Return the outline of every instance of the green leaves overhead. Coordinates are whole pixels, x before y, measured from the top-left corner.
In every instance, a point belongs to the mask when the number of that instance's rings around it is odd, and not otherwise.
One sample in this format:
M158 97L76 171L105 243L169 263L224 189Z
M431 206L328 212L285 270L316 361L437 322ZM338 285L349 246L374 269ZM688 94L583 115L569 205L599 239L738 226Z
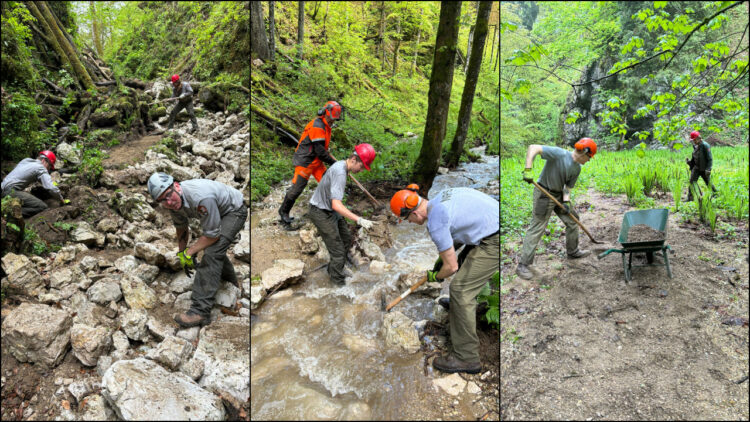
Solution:
M518 49L513 51L513 55L509 58L505 60L505 64L511 64L519 66L531 62L538 63L543 55L548 55L549 53L542 47L538 45L533 45L527 51Z

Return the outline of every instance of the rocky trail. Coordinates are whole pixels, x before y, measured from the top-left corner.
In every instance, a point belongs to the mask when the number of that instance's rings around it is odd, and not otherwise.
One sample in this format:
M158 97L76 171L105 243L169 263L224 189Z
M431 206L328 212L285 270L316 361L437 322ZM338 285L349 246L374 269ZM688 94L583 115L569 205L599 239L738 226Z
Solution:
M634 267L631 281L626 284L621 255L616 252L597 261L597 247L581 234L581 247L594 250L590 256L575 261L565 260L564 229L551 237L549 244L541 243L534 262L538 275L528 282L515 276L515 252L520 250L520 241L503 245L501 309L501 419L523 419L555 420L672 419L748 419L747 375L748 371L748 234L746 222L732 220L737 232L718 230L715 235L702 225L670 213L665 243L671 246L669 258L673 278L669 278L664 266ZM633 210L622 196L610 197L591 191L579 200L577 208L583 222L595 238L616 246L623 213ZM634 254L633 264L646 265L645 254ZM654 262L661 265L662 259L657 252ZM669 206L657 203L656 208Z
M204 102L197 133L189 134L183 117L178 116L176 128L161 135L149 135L122 142L109 150L99 187L92 188L74 179L74 173L51 173L70 205L51 208L24 222L49 249L61 248L44 256L28 256L7 251L3 257L1 420L249 420L250 338L250 270L249 218L227 253L237 270L238 284L222 283L211 316L211 325L182 330L172 318L190 307L192 280L180 269L175 231L168 211L156 206L146 190L146 181L154 171L165 171L179 181L196 178L216 180L240 190L249 206L249 123L241 114L226 113L221 105ZM62 148L57 160L73 167L81 159L79 150ZM191 220L191 243L201 234L199 221ZM166 125L167 115L154 116L156 130Z

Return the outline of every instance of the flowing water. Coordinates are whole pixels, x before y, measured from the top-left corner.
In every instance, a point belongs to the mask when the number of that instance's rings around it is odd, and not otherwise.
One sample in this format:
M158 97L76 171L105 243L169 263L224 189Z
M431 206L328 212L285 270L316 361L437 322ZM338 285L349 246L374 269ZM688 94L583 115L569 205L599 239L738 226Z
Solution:
M424 226L403 222L391 228L393 247L383 251L391 268L388 273L377 275L369 273L366 265L354 271L354 277L344 286L333 286L324 270L310 274L304 283L271 296L251 322L251 419L298 420L330 419L345 420L398 420L408 418L434 419L441 416L433 404L434 395L432 366L424 364L424 352L410 354L386 346L381 330L385 313L380 310L380 295L383 290L389 292L388 301L397 298L396 287L400 274L431 268L438 253ZM484 190L497 197L499 161L497 156L482 156L482 161L460 166L456 171L437 176L428 197L448 187L468 186ZM434 303L432 299L411 295L394 308L415 321L431 319ZM473 419L468 403L462 401L457 408L464 419Z

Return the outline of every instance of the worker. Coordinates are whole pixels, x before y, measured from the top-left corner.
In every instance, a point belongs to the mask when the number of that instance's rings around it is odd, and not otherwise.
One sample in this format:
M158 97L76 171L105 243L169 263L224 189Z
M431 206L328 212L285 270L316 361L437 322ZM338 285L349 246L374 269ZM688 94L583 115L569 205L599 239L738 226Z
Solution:
M377 153L370 144L364 143L356 146L353 153L345 160L337 161L326 171L314 192L310 202L309 218L317 228L325 244L330 256L330 262L328 266L328 273L332 282L338 285L344 285L346 277L344 269L347 258L347 252L353 241L345 220L341 217L348 218L367 230L372 227L373 222L357 215L346 208L342 202L348 173L358 173L365 169L369 171Z
M341 105L335 101L328 101L325 106L318 111L318 116L307 124L300 137L293 158L294 173L291 186L287 191L278 212L282 223L288 226L294 220L289 214L295 202L306 186L311 175L320 183L322 177L326 170L324 163L330 165L336 162L329 152L332 124L342 118L343 109Z
M427 223L427 230L439 253L439 257L432 270L427 270L427 281L440 282L456 273L449 287L449 314L450 334L452 346L448 354L434 359L432 364L435 369L450 373L454 372L477 373L481 371L478 337L476 333L476 299L487 282L499 268L499 203L488 195L470 188L450 188L437 193L431 201L418 195L418 185L409 185L406 189L397 191L390 200L391 211L399 218L420 225ZM456 252L463 244L463 249L457 258Z
M49 171L55 171L56 156L52 151L46 150L40 152L37 159L27 158L18 163L16 167L8 174L2 182L2 198L8 195L20 199L22 204L22 214L24 218L28 218L49 208L44 201L30 193L23 191L27 186L36 181L40 182L42 186L55 198L65 205L71 202L68 200L64 200L60 191L49 175Z
M175 181L172 176L159 172L152 175L148 181L148 190L153 199L170 211L176 230L180 262L182 267L188 272L196 267L194 258L201 251L205 252L196 270L192 291L192 302L189 310L174 318L182 328L210 324L210 312L215 300L214 296L219 288L221 279L233 284L237 284L237 277L233 265L225 253L245 222L248 212L241 192L220 182L203 179L186 180L180 183ZM202 234L195 243L188 247L189 235L188 218L200 218Z
M180 110L186 108L191 120L191 128L188 132L192 133L198 130L198 125L197 120L194 114L192 98L193 96L193 90L188 82L182 82L178 74L174 74L171 79L173 90L172 100L177 101L170 114L168 122L168 130L172 128L175 119Z
M552 146L530 145L527 150L523 180L533 184L532 173L533 160L539 153L546 162L537 183L563 204L564 208L559 207L538 189L534 189L533 200L533 212L532 221L526 233L516 272L518 276L526 280L531 279L534 275L529 267L533 263L535 249L547 226L552 210L562 220L566 227L566 250L568 258L573 259L581 258L589 255L591 251L579 249L579 232L577 224L568 214L578 217L570 201L570 191L574 186L580 173L581 165L586 164L596 153L598 145L590 138L583 138L574 144L575 151L571 153L561 148Z
M688 195L687 202L692 201L693 197L690 187L695 183L698 190L697 183L699 177L703 179L707 186L712 192L712 196L716 194L717 190L710 180L710 176L713 162L711 150L709 144L703 140L698 130L690 133L690 138L693 144L693 151L691 159L685 159L690 169L690 174L688 190Z

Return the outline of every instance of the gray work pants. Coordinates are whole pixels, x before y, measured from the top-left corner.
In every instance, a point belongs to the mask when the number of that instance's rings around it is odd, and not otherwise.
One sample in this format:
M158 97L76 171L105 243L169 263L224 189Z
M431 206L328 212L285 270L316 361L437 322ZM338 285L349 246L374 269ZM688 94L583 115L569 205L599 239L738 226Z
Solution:
M352 237L344 217L335 212L321 209L311 204L308 216L318 230L325 244L330 256L330 262L328 266L328 273L332 281L337 284L345 284L344 268L346 261L346 254L352 242Z
M174 121L178 113L185 107L190 117L191 122L193 126L193 129L198 129L198 125L197 120L194 114L192 99L183 103L178 100L176 104L171 111L168 123L168 129L171 129L174 123Z
M18 191L12 190L7 194L13 197L20 199L22 206L22 214L24 219L28 218L47 209L48 207L46 203L40 199L33 195L27 192L23 191Z
M209 316L215 301L214 297L220 286L221 280L236 284L237 278L234 268L226 252L237 234L243 227L249 210L244 206L238 211L229 213L221 218L219 240L204 250L204 255L197 268L192 291L192 304L190 310L193 313L205 316Z
M579 231L578 226L572 218L566 214L562 214L556 204L539 190L535 188L533 196L533 218L524 238L521 254L519 259L519 263L525 265L531 265L533 262L535 250L539 241L544 233L549 219L553 211L562 220L566 227L566 249L568 254L573 254L578 250L579 240ZM556 199L562 203L562 193L550 192Z

